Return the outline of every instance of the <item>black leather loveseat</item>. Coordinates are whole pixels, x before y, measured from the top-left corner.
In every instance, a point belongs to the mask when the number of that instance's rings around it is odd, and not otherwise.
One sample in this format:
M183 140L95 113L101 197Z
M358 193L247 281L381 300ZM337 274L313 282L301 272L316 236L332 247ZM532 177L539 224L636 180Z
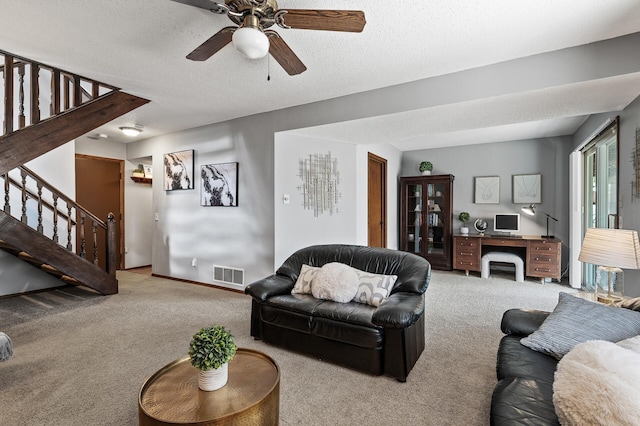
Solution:
M349 245L318 245L302 249L290 256L274 274L247 286L246 293L252 296L251 335L266 342L330 362L375 375L387 375L403 382L425 348L424 295L430 279L431 266L425 259L413 254L389 249ZM377 274L397 275L397 280L388 298L377 307L353 301L345 303L317 299L309 294L290 294L303 264L319 267L331 262L340 262L363 271Z

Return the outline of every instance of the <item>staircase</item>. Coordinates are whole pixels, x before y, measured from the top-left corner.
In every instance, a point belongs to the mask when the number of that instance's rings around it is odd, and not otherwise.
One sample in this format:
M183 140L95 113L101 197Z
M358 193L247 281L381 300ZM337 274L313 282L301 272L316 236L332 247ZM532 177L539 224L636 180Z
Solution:
M118 285L115 275L115 221L112 213L105 219L98 218L23 165L25 163L149 102L150 101L122 92L118 88L0 50L0 73L3 82L4 102L0 106L0 111L3 121L3 133L0 137L0 177L4 182L4 205L0 213L0 248L22 260L61 279L65 283L84 285L104 294L117 294ZM106 258L106 265L100 265L99 258ZM98 245L98 240L107 242L104 247Z

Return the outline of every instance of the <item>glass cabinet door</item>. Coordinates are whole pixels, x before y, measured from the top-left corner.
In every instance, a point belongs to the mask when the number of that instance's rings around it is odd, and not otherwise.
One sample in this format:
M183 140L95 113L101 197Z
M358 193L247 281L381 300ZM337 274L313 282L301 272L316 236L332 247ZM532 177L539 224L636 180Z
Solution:
M427 201L428 209L426 217L427 219L428 235L427 254L440 254L444 253L444 211L444 203L445 185L442 183L431 183L427 185Z
M419 254L422 250L423 234L422 223L423 201L422 197L423 193L423 184L416 184L414 185L409 185L407 191L407 213L406 223L408 224L407 233L407 251Z
M400 250L416 254L427 259L434 269L451 270L452 264L452 223L453 175L437 175L433 176L409 176L400 178L401 200L399 223L399 246Z

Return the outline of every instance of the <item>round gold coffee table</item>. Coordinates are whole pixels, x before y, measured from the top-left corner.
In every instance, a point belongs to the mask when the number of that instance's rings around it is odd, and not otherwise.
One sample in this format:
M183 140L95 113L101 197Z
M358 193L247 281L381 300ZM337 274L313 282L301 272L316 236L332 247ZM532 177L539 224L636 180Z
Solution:
M192 366L188 356L177 360L160 369L145 382L140 391L138 401L139 425L168 425L175 424L208 425L277 425L279 420L279 388L280 376L279 367L273 359L265 354L251 349L239 348L234 357L229 363L228 382L223 388L211 392L201 391L198 387L198 370Z

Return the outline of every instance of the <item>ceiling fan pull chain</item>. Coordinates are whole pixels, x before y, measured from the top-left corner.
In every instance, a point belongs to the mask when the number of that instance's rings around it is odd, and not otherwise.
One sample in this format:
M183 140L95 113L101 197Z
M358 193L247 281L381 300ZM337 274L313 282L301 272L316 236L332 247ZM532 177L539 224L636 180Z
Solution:
M267 56L267 64L268 72L267 81L270 81L270 58L268 53Z

